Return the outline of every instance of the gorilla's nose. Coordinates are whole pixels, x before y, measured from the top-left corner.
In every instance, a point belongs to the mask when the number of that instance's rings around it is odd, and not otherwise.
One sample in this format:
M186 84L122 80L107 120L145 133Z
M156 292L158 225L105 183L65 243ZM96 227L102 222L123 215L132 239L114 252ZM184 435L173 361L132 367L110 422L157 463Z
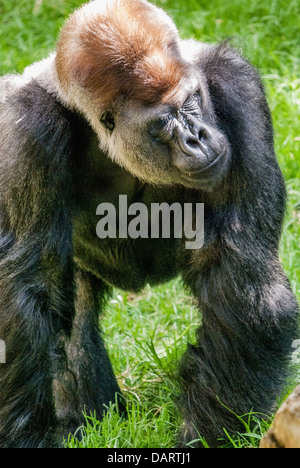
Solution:
M174 131L174 140L175 150L174 163L181 171L198 171L212 164L226 149L226 138L217 129L205 124L196 118L189 116L185 125L179 124Z
M182 151L189 156L199 157L201 152L206 154L212 146L212 135L206 127L198 125L197 131L193 132L189 129L177 128L177 132L175 132L177 139L179 145Z

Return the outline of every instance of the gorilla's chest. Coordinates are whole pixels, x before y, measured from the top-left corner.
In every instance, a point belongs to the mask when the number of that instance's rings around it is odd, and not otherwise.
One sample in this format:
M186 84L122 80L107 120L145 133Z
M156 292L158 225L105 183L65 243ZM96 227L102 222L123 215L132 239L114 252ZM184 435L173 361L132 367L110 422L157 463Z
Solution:
M166 281L176 276L178 272L177 259L178 246L180 241L171 236L165 239L159 238L151 238L150 232L151 228L151 219L149 218L145 229L149 230L149 238L133 238L128 230L128 225L137 218L128 215L128 210L135 204L150 215L152 202L159 203L166 203L174 201L174 196L168 197L167 193L158 191L150 194L153 189L145 188L134 197L127 196L127 204L119 206L119 197L114 194L111 198L109 192L99 194L93 201L89 198L89 206L78 207L75 213L73 235L74 254L76 262L85 270L89 271L114 286L127 290L141 290L147 283L154 284ZM107 212L111 212L110 226L115 228L107 238L100 238L99 222L103 230L108 229L104 219L108 219ZM120 226L122 222L126 225L124 238L121 239ZM139 224L138 231L143 228Z
M152 284L156 284L164 282L176 276L177 275L176 262L176 248L175 241L170 239L163 240L157 239L99 239L88 230L84 231L81 224L80 232L74 232L74 254L76 263L83 269L91 272L113 286L130 291L137 291L143 288L147 283Z

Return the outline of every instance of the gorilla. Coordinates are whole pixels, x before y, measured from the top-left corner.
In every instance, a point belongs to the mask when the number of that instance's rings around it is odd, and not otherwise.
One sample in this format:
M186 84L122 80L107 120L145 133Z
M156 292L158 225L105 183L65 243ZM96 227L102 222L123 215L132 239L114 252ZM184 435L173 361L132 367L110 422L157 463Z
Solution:
M278 259L278 246L285 209L286 192L283 178L274 154L272 121L261 81L256 71L228 42L212 45L180 39L174 23L162 10L144 0L96 0L75 11L62 29L55 53L26 69L22 75L6 75L0 79L0 337L6 345L6 363L0 364L0 447L58 447L63 435L82 424L82 411L96 411L99 419L108 404L121 394L97 323L113 286L137 292L147 284L154 285L179 276L197 301L202 315L202 324L197 334L197 344L188 346L179 368L181 392L178 403L183 422L178 438L179 447L202 435L212 447L217 447L225 427L231 434L241 429L239 420L232 413L244 414L252 410L266 414L271 413L289 375L292 342L298 337L298 305ZM127 195L129 203L139 202L150 208L153 203L204 204L205 220L204 245L197 249L186 249L186 238L99 238L96 233L97 208L101 202L117 206L120 195Z

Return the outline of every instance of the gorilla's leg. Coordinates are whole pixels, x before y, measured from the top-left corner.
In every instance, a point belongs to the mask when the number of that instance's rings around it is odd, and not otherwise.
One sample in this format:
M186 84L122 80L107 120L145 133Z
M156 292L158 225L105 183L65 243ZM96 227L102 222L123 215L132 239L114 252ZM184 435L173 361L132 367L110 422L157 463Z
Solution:
M66 345L68 358L68 370L55 382L57 414L64 431L66 437L70 432L74 433L78 427L84 423L83 411L90 413L96 412L98 419L102 417L106 406L109 406L110 402L115 403L117 397L121 408L122 403L120 398L121 392L113 372L112 367L99 330L99 316L105 305L109 289L106 285L91 274L78 270L75 276L76 280L76 313L70 342Z
M232 251L208 263L194 284L194 288L200 298L200 305L203 315L203 324L197 335L197 345L188 348L181 365L182 389L181 407L184 420L184 425L180 440L183 445L194 439L199 439L199 433L213 447L218 445L218 438L225 438L223 427L232 433L245 430L237 418L231 411L240 416L253 411L268 414L272 411L285 385L289 367L289 359L292 349L292 342L298 336L297 317L298 307L287 280L276 258L266 259L267 271L259 271L259 263L253 255L253 262L237 261Z

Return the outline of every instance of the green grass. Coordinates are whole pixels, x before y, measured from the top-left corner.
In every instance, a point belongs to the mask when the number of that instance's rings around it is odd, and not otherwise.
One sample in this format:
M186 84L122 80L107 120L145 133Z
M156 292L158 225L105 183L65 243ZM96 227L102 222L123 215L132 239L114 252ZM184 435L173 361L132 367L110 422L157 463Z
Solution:
M146 290L138 297L116 291L102 325L107 336L107 344L116 374L128 403L128 419L123 419L111 408L101 424L88 416L84 439L80 443L70 436L68 447L172 447L175 443L179 419L173 400L178 391L176 375L176 365L188 342L193 341L195 331L201 319L192 302L182 289L179 280L163 286ZM228 2L221 0L163 0L155 2L162 6L172 15L183 37L194 37L202 41L215 42L233 36L233 43L259 70L264 81L273 116L278 159L287 182L289 201L280 252L281 260L296 295L300 299L300 111L300 51L299 30L300 0L232 0ZM50 50L54 50L58 32L66 16L82 2L78 0L37 1L33 0L0 0L0 74L23 70L25 66L46 56ZM270 421L260 422L255 415L244 415L244 433L232 439L224 430L224 447L240 448L257 447L262 435L269 428ZM256 422L254 429L250 429L249 420Z

